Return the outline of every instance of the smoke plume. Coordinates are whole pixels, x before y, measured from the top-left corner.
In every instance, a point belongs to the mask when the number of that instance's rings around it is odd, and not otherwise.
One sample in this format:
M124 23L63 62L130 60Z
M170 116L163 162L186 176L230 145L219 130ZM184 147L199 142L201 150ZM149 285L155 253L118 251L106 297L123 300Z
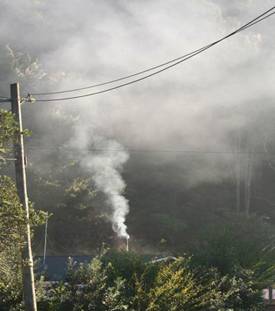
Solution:
M74 159L77 159L84 170L89 171L91 175L97 190L102 192L106 197L106 203L109 208L109 213L108 217L112 224L113 230L117 233L118 237L129 238L127 231L127 227L125 223L127 214L129 213L129 209L128 200L123 195L126 185L122 177L121 172L126 161L128 160L129 156L123 146L114 140L105 138L96 134L96 132L92 127L84 129L83 126L78 126L75 130L76 135L71 142L71 149L75 150Z
M24 125L40 135L35 148L29 156L34 168L46 163L54 165L50 151L45 149L65 145L71 147L66 151L79 160L82 167L90 172L96 185L106 196L106 203L110 209L109 217L118 236L127 236L125 218L129 210L127 199L123 195L125 185L121 173L128 158L132 168L132 173L150 185L154 184L154 177L146 173L139 176L135 172L136 163L150 163L151 167L173 167L170 176L162 179L167 184L179 179L178 188L189 187L205 182L219 182L232 177L232 168L235 164L236 137L242 131L243 151L263 150L263 136L272 143L275 137L274 116L274 75L275 67L273 17L225 41L220 45L181 65L156 77L116 91L89 98L60 103L38 103L32 106L25 106ZM20 80L22 93L70 89L85 86L126 75L184 54L205 45L232 31L274 5L273 1L246 0L242 1L210 0L193 1L167 0L98 1L92 0L71 1L15 0L1 0L0 21L0 95L8 96L9 83ZM157 178L162 178L161 171Z

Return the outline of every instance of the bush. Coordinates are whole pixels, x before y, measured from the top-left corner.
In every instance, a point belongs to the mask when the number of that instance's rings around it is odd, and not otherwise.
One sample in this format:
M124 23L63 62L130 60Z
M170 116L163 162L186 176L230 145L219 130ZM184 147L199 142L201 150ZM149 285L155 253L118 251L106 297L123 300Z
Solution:
M52 286L45 291L45 295L39 301L39 311L78 311L82 310L111 311L121 311L125 310L136 311L175 311L238 310L262 310L261 292L257 288L253 272L249 270L236 270L234 276L227 275L223 276L214 268L210 269L194 267L191 258L180 258L171 263L145 263L142 258L134 254L113 252L95 258L88 264L77 265L69 260L66 282Z

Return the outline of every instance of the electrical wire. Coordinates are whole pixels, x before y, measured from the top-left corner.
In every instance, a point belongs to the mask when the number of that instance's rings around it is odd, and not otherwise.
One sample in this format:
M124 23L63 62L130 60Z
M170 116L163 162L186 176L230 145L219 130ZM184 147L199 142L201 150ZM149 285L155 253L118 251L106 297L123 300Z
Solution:
M7 161L15 161L18 159L14 158L7 158L0 156L0 161L4 162Z
M223 150L203 150L181 149L138 149L125 146L125 148L108 149L106 148L98 148L76 149L75 151L79 152L83 151L88 152L116 152L123 151L137 153L180 153L201 154L228 154L239 155L237 154L244 155L266 155L266 151L241 151L235 152L237 151ZM26 145L26 149L28 150L51 151L58 151L58 148L41 147L35 146L30 146ZM67 148L63 148L59 148L59 152L63 149L67 152L65 153L71 152L72 154L75 150L70 150ZM269 153L268 157L269 156L275 156L275 153Z
M78 91L83 90L116 82L130 78L162 67L168 64L172 64L162 69L140 78L118 85L114 87L91 93L77 96L60 98L52 99L41 99L39 98L35 101L56 101L74 99L79 98L86 97L99 94L114 90L140 81L148 78L154 75L158 74L175 66L199 54L213 46L238 33L262 21L275 14L275 12L268 14L269 12L273 11L275 7L271 8L252 20L236 30L218 40L203 47L180 57L174 59L167 62L147 69L128 76L105 82L97 84L87 87L56 92L40 93L31 93L30 96L35 95L46 95L59 94Z
M188 56L205 48L209 46L210 45L207 45L202 48L196 50L192 52L176 58L168 61L159 65L154 66L149 68L130 75L119 78L112 80L100 83L85 87L77 88L69 90L52 92L38 93L30 93L33 95L49 95L66 93L84 90L87 89L98 87L117 82L136 76L153 70L164 66L179 60ZM243 30L250 24L251 24L265 15L274 9L275 7L272 7L272 8L268 10L238 29L237 31ZM264 19L268 17L270 16L266 16ZM274 14L273 12L271 15Z
M10 98L2 96L0 96L0 103L5 103L10 102Z
M32 95L37 96L48 95L52 95L68 93L94 88L110 84L124 80L146 73L164 66L172 63L183 58L193 54L205 48L206 47L204 47L174 59L161 64L149 68L130 75L119 78L112 80L96 84L90 86L72 89L68 90L52 92L42 93L29 93Z

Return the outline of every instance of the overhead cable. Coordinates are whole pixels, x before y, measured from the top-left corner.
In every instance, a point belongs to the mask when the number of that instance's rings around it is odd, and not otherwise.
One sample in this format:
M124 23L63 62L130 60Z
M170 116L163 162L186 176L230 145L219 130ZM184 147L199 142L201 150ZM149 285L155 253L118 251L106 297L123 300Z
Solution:
M163 68L152 73L137 79L109 88L98 91L91 93L75 96L70 97L56 98L46 99L36 98L36 102L43 102L60 101L69 100L91 96L104 93L141 81L158 74L171 68L201 53L217 44L238 33L262 21L275 14L275 12L269 13L275 9L275 7L273 7L241 27L227 35L218 40L211 43L203 47L178 58L162 64L157 66L152 67L143 71L133 74L133 75L120 78L119 77L119 81L153 70L164 66L164 64L171 64ZM72 90L62 91L58 93L60 93L77 91L97 86L99 86L99 84L88 87ZM114 80L108 81L103 84L109 84L118 81L118 79ZM51 93L43 93L45 95L57 94L57 92L53 92ZM39 93L31 93L29 97L31 99L32 96Z
M56 151L59 149L64 149L68 153L76 151L77 152L117 152L124 151L136 153L176 153L199 154L226 154L239 155L237 154L244 155L266 155L266 151L256 151L258 150L250 151L241 151L221 150L209 150L175 149L167 149L169 148L163 149L159 148L155 149L151 148L150 149L140 148L140 149L127 146L124 148L115 148L111 149L105 148L89 148L85 149L82 148L74 150L72 148L71 150L67 148L43 147L27 145L26 148L27 150L50 151ZM268 155L275 156L275 153L269 153Z
M50 95L67 93L84 90L97 87L106 85L128 79L135 76L140 75L145 73L159 68L170 64L184 58L209 46L213 44L209 44L205 46L192 52L173 59L163 63L132 74L118 78L108 81L99 83L84 87L71 89L68 90L58 91L39 93L30 93L35 96L39 95ZM237 30L238 32L245 29L246 27L262 17L273 10L275 7L272 7L272 8L268 10L246 24L241 27ZM268 17L270 16L265 16L264 19ZM271 15L274 14L273 12Z

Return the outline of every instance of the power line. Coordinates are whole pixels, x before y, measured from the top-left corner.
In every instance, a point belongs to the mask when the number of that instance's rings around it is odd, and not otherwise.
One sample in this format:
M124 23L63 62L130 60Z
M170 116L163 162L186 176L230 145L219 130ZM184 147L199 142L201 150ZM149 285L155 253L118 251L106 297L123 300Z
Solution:
M0 161L4 161L2 162L9 161L16 161L16 159L14 158L8 158L0 156Z
M137 153L179 153L202 154L228 154L239 155L237 154L244 155L267 155L265 151L241 151L235 152L237 151L223 150L206 150L172 149L138 149L125 146L125 148L107 149L109 148L82 148L74 150L70 150L68 148L64 148L66 152L67 153L71 151L72 154L74 151L79 152L83 151L88 152L103 152L107 151L112 152L116 152L123 151ZM59 147L55 148L32 146L28 146L27 144L26 149L33 150L58 151L58 148ZM268 156L271 155L275 156L275 153L269 153ZM62 149L62 146L59 150Z
M201 50L206 47L204 47L189 53L182 56L166 62L149 68L127 76L123 76L123 77L108 81L96 84L90 86L72 89L68 90L51 92L39 93L29 93L32 95L36 96L60 94L69 93L73 92L80 91L110 84L124 80L131 78L159 68L174 62L197 52Z
M10 98L0 96L0 103L5 103L10 102Z
M166 62L149 68L138 72L133 74L128 75L123 77L108 81L96 84L90 86L72 89L68 90L51 92L37 93L30 93L33 95L49 95L66 93L84 90L101 86L121 81L138 75L151 71L169 64L184 58L207 47L212 44L210 44L203 47L192 52L179 57L173 59ZM241 29L245 30L245 27L259 19L274 9L275 7L272 7L272 8L268 10L238 29L237 31L240 31ZM267 16L263 18L267 18ZM273 12L271 15L274 14Z
M131 77L139 75L143 73L148 72L153 70L164 66L168 64L172 64L168 66L150 74L134 80L109 88L99 91L87 94L76 96L60 98L52 99L39 99L35 100L39 102L54 101L58 101L67 100L86 97L108 92L131 84L138 82L153 76L171 68L199 54L230 37L266 19L275 14L275 12L268 14L266 13L273 11L275 7L272 8L263 13L246 24L234 31L218 40L203 47L194 51L177 58L169 61L165 63L147 69L128 76L113 80L102 83L97 84L87 87L69 90L57 92L41 93L34 93L29 95L45 95L58 94L70 92L78 91L94 87L108 84L127 79Z

